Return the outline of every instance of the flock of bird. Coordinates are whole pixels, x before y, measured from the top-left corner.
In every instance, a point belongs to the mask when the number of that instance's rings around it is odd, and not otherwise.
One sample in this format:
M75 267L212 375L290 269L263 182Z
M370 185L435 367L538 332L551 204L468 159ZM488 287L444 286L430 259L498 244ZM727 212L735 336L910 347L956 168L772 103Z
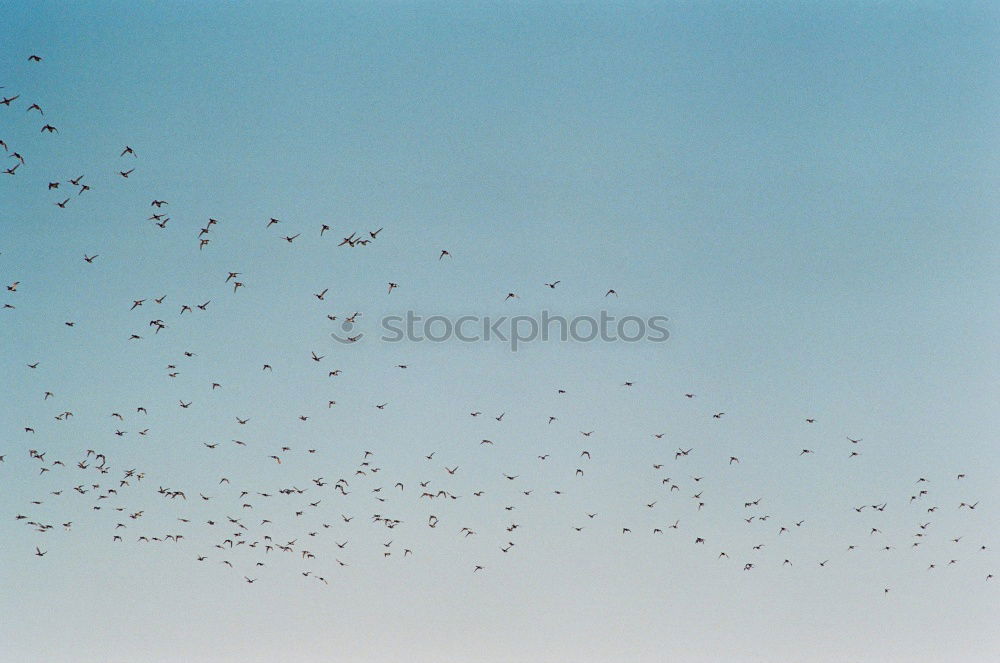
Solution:
M631 480L650 497L634 505L635 517L606 516L587 499L588 481L610 454L612 431L584 430L558 412L537 422L541 437L558 430L578 441L573 450L552 451L537 445L524 447L518 468L494 468L490 450L501 444L503 425L518 414L506 404L483 403L480 409L439 414L471 419L479 432L465 454L405 450L373 440L361 455L339 467L323 441L299 435L302 445L255 439L256 414L251 403L241 412L202 411L198 416L224 421L233 434L228 441L200 441L195 449L157 438L157 422L201 405L200 401L233 386L234 377L191 388L191 396L177 401L149 400L115 404L107 412L89 413L108 421L106 438L87 441L78 448L46 448L35 439L57 439L79 413L73 404L61 401L57 374L43 357L21 357L22 375L10 377L51 410L46 419L25 421L15 430L4 430L0 477L15 471L36 493L21 504L1 503L9 517L35 534L36 545L25 551L47 564L66 554L67 537L85 521L110 546L181 546L193 564L212 564L238 582L267 582L273 567L291 567L307 582L328 584L371 556L390 561L433 554L426 544L462 546L467 539L487 540L459 571L478 575L493 572L528 537L546 533L527 531L519 515L549 500L561 500L562 528L571 536L585 536L596 530L619 537L672 538L672 545L689 545L735 572L753 572L762 567L822 569L852 562L851 555L862 549L893 554L898 549L921 549L929 540L947 541L953 554L921 561L928 571L940 571L990 551L974 516L981 503L973 496L943 502L962 490L965 472L915 477L909 494L876 496L852 507L858 525L841 549L793 555L783 545L809 524L809 505L801 505L802 514L770 514L767 496L746 485L747 498L731 504L712 501L719 485L737 483L748 452L726 453L717 464L692 466L698 443L663 449ZM106 304L128 310L136 325L111 343L135 344L166 336L192 316L212 314L212 303L221 297L254 297L252 283L242 271L225 271L202 300L180 303L158 293ZM186 477L165 478L149 468L126 466L116 460L123 446L142 440L175 447L177 455L202 464L227 448L242 455L209 483ZM392 230L381 227L340 232L319 221L312 230L285 231L286 221L264 214L259 222L260 242L293 243L307 239L333 241L333 248L356 249L391 240ZM840 433L821 443L789 450L787 462L808 473L810 463L837 456L864 464L864 439ZM29 276L12 274L0 263L5 279L2 325L6 339L31 332L18 326L19 307L38 295ZM703 531L703 516L708 510L723 510L732 528L753 528L756 544L731 548ZM65 211L82 195L101 195L82 173L49 181L42 193L57 192L51 204ZM5 127L47 117L40 104L12 91L0 101ZM108 170L125 181L142 168L142 151L125 144L108 150ZM23 147L0 139L6 160L7 187L16 187L25 170L36 167ZM705 426L720 426L732 416L718 409L700 409L701 399L694 392L675 394ZM210 249L223 222L210 216L191 238L189 260ZM172 347L175 357L155 379L179 379L188 362L211 362L188 347ZM342 369L329 366L329 353L304 346L297 351L324 379L340 377ZM168 233L170 200L150 194L148 224ZM934 520L945 509L969 513L967 532L940 531ZM287 365L246 359L256 374L293 381ZM268 463L269 481L258 485L237 477L241 465ZM904 511L911 531L887 534L885 512ZM553 407L572 396L572 387L552 384ZM47 140L60 140L59 130L43 118L38 132ZM102 252L83 254L85 269L101 269ZM311 405L322 412L334 409L338 400L325 395ZM641 389L634 380L613 380L606 389ZM504 286L496 295L501 304L521 297ZM302 296L325 303L329 287ZM450 250L441 248L428 262L454 258ZM650 430L649 439L663 445L669 434ZM325 318L354 323L362 312ZM379 416L391 403L374 402L370 416ZM594 293L597 299L620 295L613 287ZM383 286L389 296L406 283L390 282ZM797 425L815 427L817 418L804 415ZM31 55L28 66L47 66L42 57ZM302 424L321 415L301 413L294 416ZM561 279L537 285L555 291ZM409 362L393 366L407 371Z

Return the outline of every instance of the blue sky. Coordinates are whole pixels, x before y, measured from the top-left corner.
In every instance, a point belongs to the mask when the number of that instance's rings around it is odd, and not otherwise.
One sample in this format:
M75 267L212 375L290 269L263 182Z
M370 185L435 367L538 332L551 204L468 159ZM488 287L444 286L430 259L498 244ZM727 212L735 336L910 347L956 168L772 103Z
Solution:
M18 291L2 290L0 369L8 396L0 407L1 636L11 661L200 661L341 660L490 661L948 661L996 658L997 572L998 387L998 13L989 3L775 3L729 3L302 3L34 3L0 8L7 34L0 52L0 94L21 96L0 110L0 136L26 163L0 182L0 278ZM665 343L531 343L515 353L498 343L383 343L377 337L379 317L412 310L424 315L592 315L604 308L614 315L666 315L671 338ZM248 540L297 538L293 554L219 550L226 515L244 519ZM344 317L358 310L363 341L345 346L329 338ZM108 476L75 467L87 448L109 456ZM146 476L99 503L94 500L132 467ZM340 237L385 228L368 247L337 248ZM461 500L420 501L419 480L461 496ZM169 200L165 229L148 220L153 199ZM393 530L370 522L372 513L400 514ZM351 480L347 497L311 482ZM219 219L202 251L196 238L209 217ZM354 475L367 449L379 474ZM136 539L183 532L177 545ZM158 495L157 486L187 492L187 502ZM231 270L247 285L236 294L224 279ZM308 493L256 498L293 485ZM93 189L82 194L67 181L80 175ZM56 525L44 534L15 518ZM100 484L83 496L72 486Z

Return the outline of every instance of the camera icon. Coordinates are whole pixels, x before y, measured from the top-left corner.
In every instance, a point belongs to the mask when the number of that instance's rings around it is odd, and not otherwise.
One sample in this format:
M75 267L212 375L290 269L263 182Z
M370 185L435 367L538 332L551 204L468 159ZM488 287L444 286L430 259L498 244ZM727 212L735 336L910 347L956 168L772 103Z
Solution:
M331 332L330 336L339 343L348 344L358 342L364 335L364 333L359 331L355 332L356 324L346 319L340 326L340 332Z

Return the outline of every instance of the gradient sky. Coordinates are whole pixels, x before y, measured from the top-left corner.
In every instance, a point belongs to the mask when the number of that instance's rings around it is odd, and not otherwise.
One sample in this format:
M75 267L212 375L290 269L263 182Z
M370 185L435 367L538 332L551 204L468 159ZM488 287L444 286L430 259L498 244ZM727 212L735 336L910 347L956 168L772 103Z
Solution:
M14 177L0 179L0 275L9 309L0 310L0 455L0 661L808 661L980 661L1000 659L998 565L1000 386L1000 187L1000 13L992 3L78 3L7 3L1 10L0 93L21 98L0 109L0 138L26 158ZM666 315L671 338L665 343L534 343L514 353L500 343L380 343L377 320L386 314L535 314L544 309L560 314ZM276 538L323 530L305 544L319 559L276 554L262 570L241 550L228 570L205 518L274 519ZM241 513L235 490L272 491L319 476L357 483L346 499L315 487L303 496L256 500L253 515ZM69 488L90 481L110 486L127 467L146 472L143 482L99 511ZM361 343L338 345L325 315L361 312ZM106 452L114 471L103 477L74 468L87 448ZM464 495L452 504L418 502L418 480ZM385 227L370 247L336 248L340 236ZM154 198L169 200L170 223L162 231L147 220ZM364 450L374 450L380 476L352 477ZM380 506L369 491L399 480L407 491ZM367 522L380 508L406 521L392 532ZM27 448L67 463L41 476ZM135 537L184 531L183 543L138 544ZM14 519L17 513L57 525L44 535ZM209 217L219 219L203 252L196 236ZM156 486L187 491L187 503L164 500ZM324 505L296 522L291 512L320 497ZM223 279L238 270L247 286L235 295ZM919 477L929 478L929 496L910 504ZM65 181L82 174L93 190L80 195ZM293 448L280 467L266 457L284 444ZM926 543L912 550L913 533L929 520ZM425 527L428 508L447 521L439 530ZM156 316L170 326L156 336L146 323ZM299 576L307 568L329 579L329 586ZM701 488L707 507L699 513L689 496ZM123 521L125 543L111 543L115 523ZM659 483L665 475L682 487L672 494ZM177 312L210 299L207 312ZM886 502L884 513L852 508ZM127 143L139 158L118 158Z

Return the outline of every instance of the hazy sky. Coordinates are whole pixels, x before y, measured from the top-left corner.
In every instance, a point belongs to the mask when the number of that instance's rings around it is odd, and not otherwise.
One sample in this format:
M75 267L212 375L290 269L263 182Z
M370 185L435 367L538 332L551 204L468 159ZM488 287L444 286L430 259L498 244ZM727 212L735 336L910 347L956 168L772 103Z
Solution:
M1000 11L987 3L112 3L8 3L1 9L0 92L0 137L25 163L0 181L0 276L5 309L0 310L0 456L0 661L830 661L982 661L1000 658L998 561L1000 388L1000 187ZM425 315L595 314L604 309L615 315L668 316L666 343L532 343L513 353L503 343L384 343L377 338L379 317L411 310ZM247 523L247 540L298 538L293 553L217 549L233 532L226 515ZM363 340L346 346L329 337L356 310ZM88 448L108 455L110 474L76 468ZM384 229L369 246L338 247L341 236ZM423 480L462 499L418 500ZM165 229L148 219L153 199L167 200ZM132 468L146 476L98 502ZM347 497L310 481L351 481ZM392 530L370 522L373 512L404 520ZM210 217L219 220L202 251L197 234ZM355 476L365 450L380 473ZM292 484L309 492L262 498ZM165 498L156 487L185 491L187 500ZM56 525L44 534L14 517ZM137 542L183 532L182 542ZM247 285L233 294L230 270Z

